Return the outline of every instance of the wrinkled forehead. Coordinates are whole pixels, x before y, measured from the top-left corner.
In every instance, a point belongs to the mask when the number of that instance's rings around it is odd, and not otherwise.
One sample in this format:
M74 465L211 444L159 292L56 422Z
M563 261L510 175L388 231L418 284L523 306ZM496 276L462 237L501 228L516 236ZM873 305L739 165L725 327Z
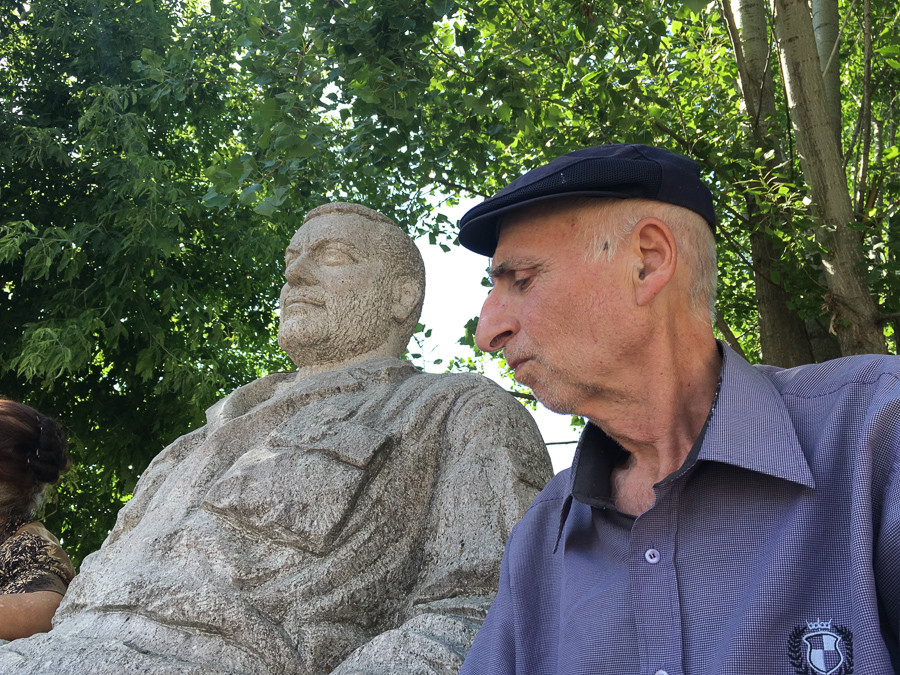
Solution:
M602 223L597 211L602 201L595 198L573 199L562 199L550 200L534 205L526 205L511 211L500 218L497 225L497 235L498 245L513 238L519 241L526 241L530 239L540 239L546 244L562 245L583 244L586 237Z
M291 257L327 244L333 244L352 249L359 258L373 257L384 249L383 243L385 226L355 214L339 213L327 213L306 221L294 234L286 250L287 257Z

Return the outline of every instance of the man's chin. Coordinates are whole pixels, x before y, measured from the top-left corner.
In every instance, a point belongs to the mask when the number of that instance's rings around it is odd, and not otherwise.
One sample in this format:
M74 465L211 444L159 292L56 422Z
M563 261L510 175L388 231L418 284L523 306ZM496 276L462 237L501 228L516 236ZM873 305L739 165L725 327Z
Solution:
M535 398L546 408L558 414L576 414L571 403L553 398L554 397L541 396L535 393Z
M516 380L522 384L530 388L534 396L543 406L552 411L561 414L577 414L575 411L575 402L559 395L561 394L553 387L545 386L541 381L532 381L528 382Z

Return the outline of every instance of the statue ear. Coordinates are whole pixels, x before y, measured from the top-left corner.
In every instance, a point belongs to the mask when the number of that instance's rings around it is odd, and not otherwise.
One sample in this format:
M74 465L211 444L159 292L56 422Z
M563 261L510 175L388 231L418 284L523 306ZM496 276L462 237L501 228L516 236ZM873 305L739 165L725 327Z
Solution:
M417 307L421 298L422 288L411 276L401 276L395 281L391 309L391 314L394 320L398 323L402 323L406 321L410 315Z

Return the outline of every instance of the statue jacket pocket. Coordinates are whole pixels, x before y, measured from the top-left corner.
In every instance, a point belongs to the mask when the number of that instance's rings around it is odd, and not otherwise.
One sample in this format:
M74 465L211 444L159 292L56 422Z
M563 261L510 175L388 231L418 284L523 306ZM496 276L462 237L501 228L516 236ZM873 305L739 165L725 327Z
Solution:
M289 419L269 434L268 438L241 456L210 489L203 502L204 509L224 518L237 528L265 534L268 538L321 555L329 550L351 514L364 487L379 470L390 451L392 437L379 430L355 422L339 421L316 425L298 424L299 420Z

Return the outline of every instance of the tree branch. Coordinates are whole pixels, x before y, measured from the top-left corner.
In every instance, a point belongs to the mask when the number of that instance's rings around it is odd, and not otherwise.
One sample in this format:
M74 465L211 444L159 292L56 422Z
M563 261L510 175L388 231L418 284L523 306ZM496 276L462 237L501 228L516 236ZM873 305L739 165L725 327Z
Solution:
M863 4L864 10L864 67L862 104L861 108L863 141L860 161L859 172L857 219L861 221L864 217L867 194L867 185L868 161L871 144L871 81L872 46L871 23L871 6L869 0L864 0Z
M839 46L845 30L847 22L851 14L857 0L852 0L850 7L847 10L844 19L840 28L828 60L822 74L824 79L828 73L833 63L835 57L839 50Z
M516 391L511 391L508 392L519 398L526 400L533 401L538 401L534 395Z
M733 332L725 321L720 311L717 308L715 316L715 325L730 346L741 356L746 360L748 360L743 349Z
M788 152L790 179L792 183L796 184L795 170L794 170L796 159L794 143L794 132L792 119L790 105L784 105L786 121L785 129L787 134L789 148ZM781 57L776 60L778 60L783 97L785 102L789 101L789 97L787 87L785 70ZM771 44L777 45L778 41L774 25L774 8L770 4L769 9L770 14L769 18L770 32L772 36Z

